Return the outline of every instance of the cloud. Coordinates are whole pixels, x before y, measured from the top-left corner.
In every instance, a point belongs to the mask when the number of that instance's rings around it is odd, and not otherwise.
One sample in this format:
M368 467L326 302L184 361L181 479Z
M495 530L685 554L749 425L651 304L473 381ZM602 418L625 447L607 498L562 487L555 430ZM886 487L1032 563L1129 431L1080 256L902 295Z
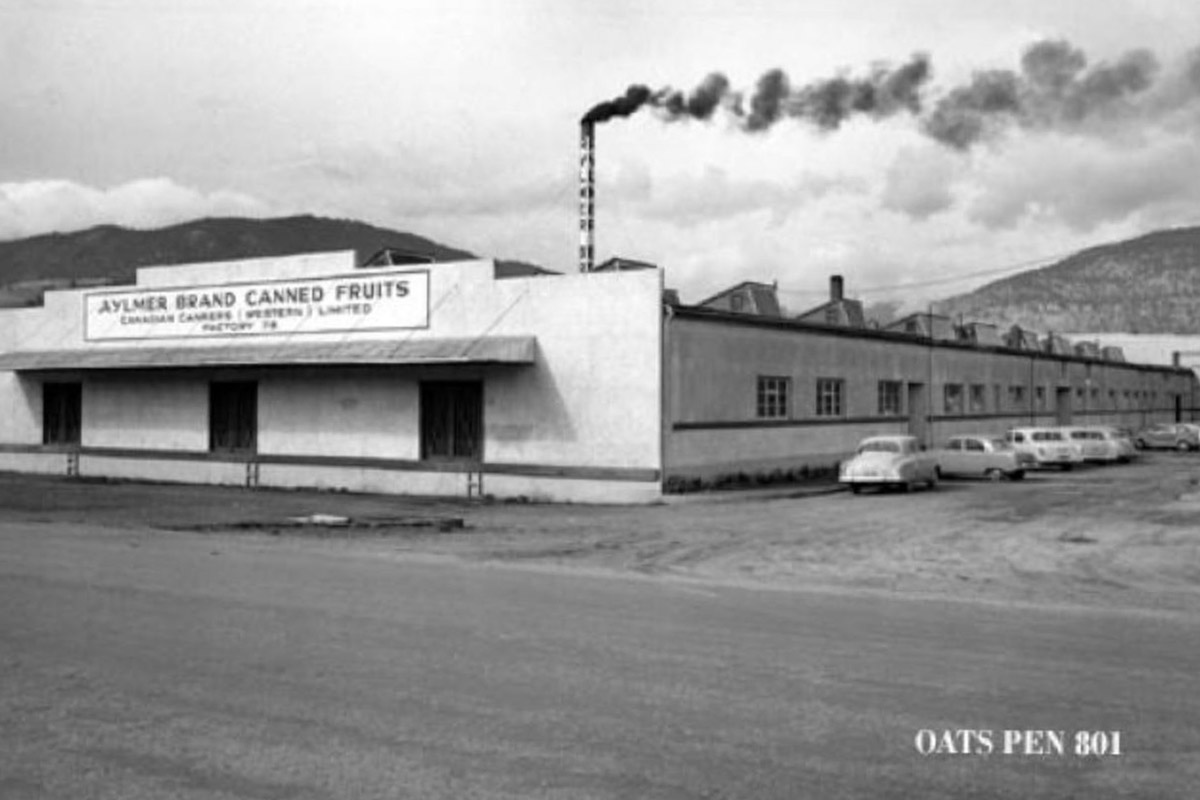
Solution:
M67 232L104 224L114 224L136 228L155 228L208 216L264 216L270 214L270 207L247 194L227 191L204 192L179 185L167 178L151 178L128 182L104 190L66 180L39 180L16 183L0 183L0 238L13 239L54 232Z
M921 220L951 208L955 199L952 189L962 170L962 159L956 155L935 147L909 148L900 150L885 175L885 182L881 200L884 208Z
M643 218L688 228L760 212L769 212L772 226L781 225L797 210L832 193L864 194L867 190L866 181L846 176L829 176L806 172L784 181L775 180L733 178L722 168L710 166L700 176L678 175L662 180L651 186L647 183L648 175L637 181L619 181L611 186L618 199Z
M1031 140L1009 148L1002 159L994 159L978 171L978 190L967 211L969 219L990 228L1010 228L1027 219L1061 223L1076 231L1091 231L1101 224L1119 222L1135 216L1153 217L1156 209L1185 202L1200 203L1200 188L1191 177L1200 172L1200 144L1191 137L1157 138L1134 151L1091 140L1061 137Z
M403 145L355 143L334 147L321 147L274 169L265 181L270 196L289 197L316 213L361 216L364 210L375 216L389 216L396 222L446 217L458 219L502 217L521 212L569 206L573 198L576 178L570 161L563 160L560 169L529 169L530 162L479 152L461 154L412 149Z

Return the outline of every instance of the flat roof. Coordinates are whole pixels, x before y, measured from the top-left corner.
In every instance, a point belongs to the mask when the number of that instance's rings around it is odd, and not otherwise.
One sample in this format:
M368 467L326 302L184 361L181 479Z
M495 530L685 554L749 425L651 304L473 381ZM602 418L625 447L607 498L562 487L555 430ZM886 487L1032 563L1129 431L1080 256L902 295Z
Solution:
M19 371L75 369L125 369L302 365L306 366L452 364L460 363L533 364L536 352L536 338L531 336L501 337L448 338L368 341L240 345L128 347L100 346L69 350L34 350L0 353L0 369Z

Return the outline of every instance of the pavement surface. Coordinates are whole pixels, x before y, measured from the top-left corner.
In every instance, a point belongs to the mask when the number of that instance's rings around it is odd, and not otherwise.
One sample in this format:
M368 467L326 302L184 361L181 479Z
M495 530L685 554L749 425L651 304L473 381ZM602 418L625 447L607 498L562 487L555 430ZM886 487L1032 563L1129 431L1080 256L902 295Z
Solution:
M910 495L758 497L645 508L542 507L0 477L0 798L776 798L1191 798L1200 780L1200 618L1195 613L1197 464L1169 454L1134 466L1044 477L1024 484L973 484ZM362 527L296 526L291 518L317 513L373 521ZM1078 733L1106 754L1076 753Z

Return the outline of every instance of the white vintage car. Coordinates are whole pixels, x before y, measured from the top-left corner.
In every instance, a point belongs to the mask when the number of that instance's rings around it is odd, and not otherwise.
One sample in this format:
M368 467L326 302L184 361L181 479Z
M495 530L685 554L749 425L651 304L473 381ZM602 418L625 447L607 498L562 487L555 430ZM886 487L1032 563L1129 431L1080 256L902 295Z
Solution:
M916 437L901 435L869 437L861 442L854 457L842 463L839 472L839 482L849 487L852 492L857 493L865 486L896 486L906 490L921 483L932 489L936 487L939 477L938 463L935 456L925 450Z
M1039 467L1056 466L1064 470L1069 470L1084 460L1082 448L1073 442L1059 428L1014 428L1007 432L1005 438L1019 452L1024 452L1034 456Z
M1008 479L1017 480L1024 478L1026 470L1036 466L1036 459L1033 455L1015 450L1009 442L982 433L958 435L950 438L944 447L936 452L940 474L946 477L986 478L992 480Z

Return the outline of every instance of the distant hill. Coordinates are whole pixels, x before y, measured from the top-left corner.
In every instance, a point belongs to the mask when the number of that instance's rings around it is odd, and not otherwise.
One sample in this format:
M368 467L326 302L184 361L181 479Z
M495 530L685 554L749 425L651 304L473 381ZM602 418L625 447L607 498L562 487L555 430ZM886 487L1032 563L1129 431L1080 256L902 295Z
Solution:
M999 280L967 294L956 296L937 304L937 311L970 320L995 322L1005 327L1016 324L1038 331L1065 331L1200 334L1200 227L1162 230L1126 241L1089 248L1049 266Z
M359 222L309 216L269 219L209 218L154 230L132 230L108 224L77 232L48 234L0 243L0 305L24 305L35 301L46 287L88 285L106 281L132 282L137 267L292 255L302 253L355 250L359 264L383 248L393 248L440 261L471 259L476 255L412 234L373 226ZM499 274L526 274L544 271L537 266L517 261L497 262Z

